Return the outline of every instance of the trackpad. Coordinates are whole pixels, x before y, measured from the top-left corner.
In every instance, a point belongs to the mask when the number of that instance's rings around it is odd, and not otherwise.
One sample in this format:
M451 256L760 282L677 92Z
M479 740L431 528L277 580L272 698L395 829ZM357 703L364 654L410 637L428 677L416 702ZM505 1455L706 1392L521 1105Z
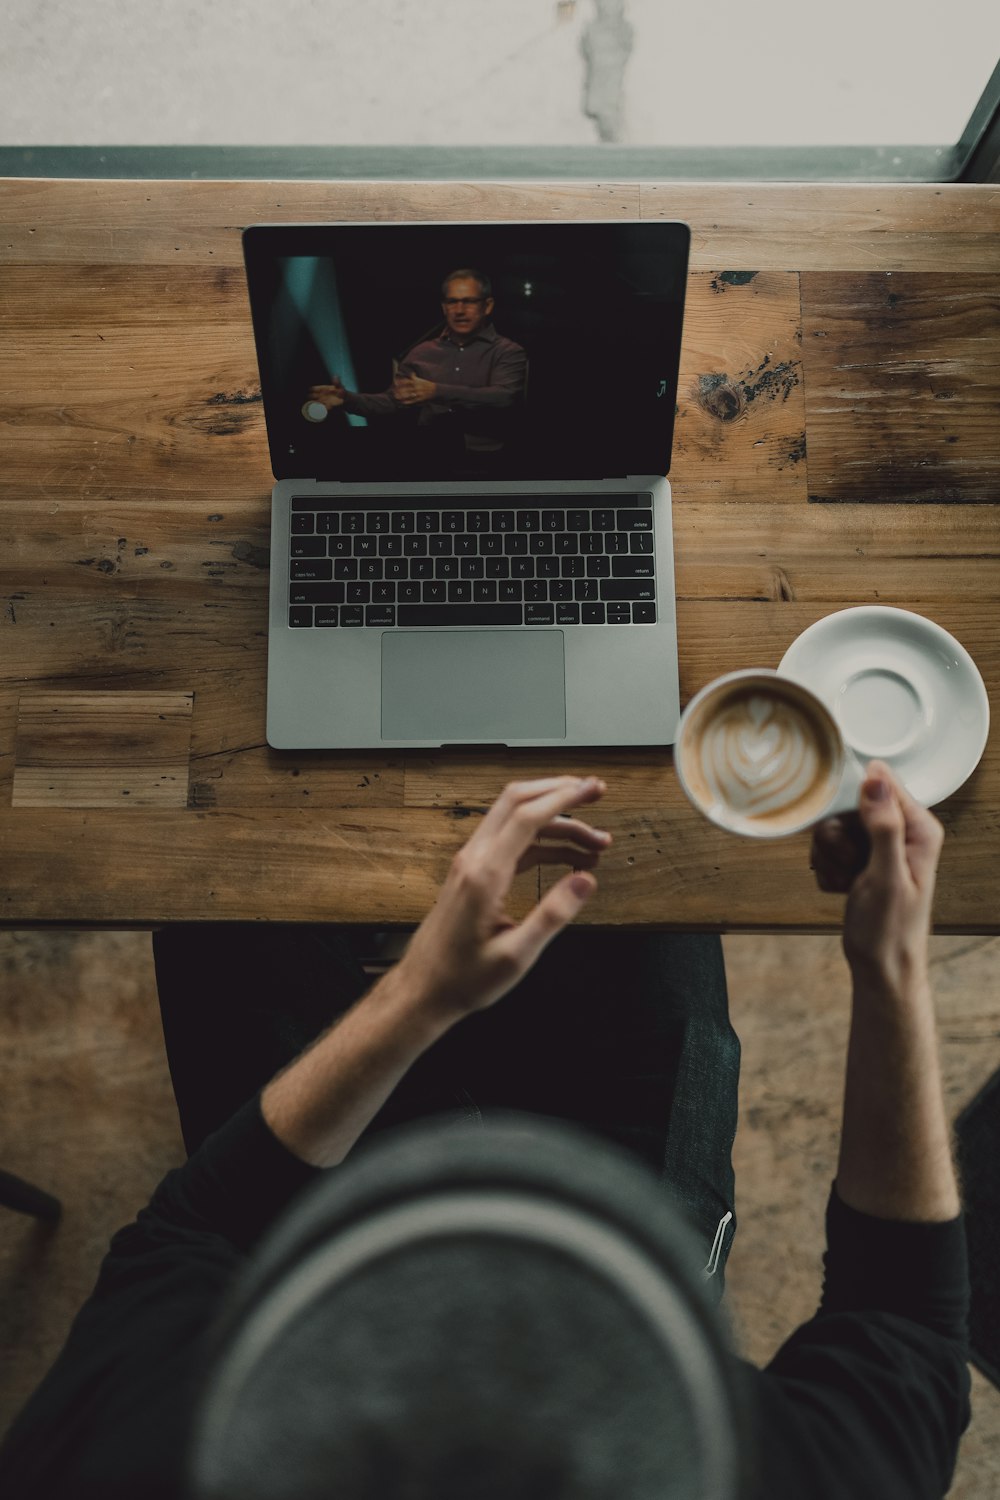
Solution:
M562 630L530 630L397 632L382 635L382 738L432 740L438 742L502 741L566 737L564 643Z

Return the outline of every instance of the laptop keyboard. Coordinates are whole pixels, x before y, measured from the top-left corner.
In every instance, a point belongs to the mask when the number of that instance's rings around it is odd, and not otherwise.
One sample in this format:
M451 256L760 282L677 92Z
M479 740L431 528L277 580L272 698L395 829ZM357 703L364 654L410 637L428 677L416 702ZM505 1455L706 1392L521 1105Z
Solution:
M517 508L486 508L482 496L464 501L451 497L439 507L403 505L392 499L368 501L365 509L351 509L351 501L297 497L292 499L288 625L294 628L539 625L651 624L656 621L652 495L642 493L600 496L517 498Z

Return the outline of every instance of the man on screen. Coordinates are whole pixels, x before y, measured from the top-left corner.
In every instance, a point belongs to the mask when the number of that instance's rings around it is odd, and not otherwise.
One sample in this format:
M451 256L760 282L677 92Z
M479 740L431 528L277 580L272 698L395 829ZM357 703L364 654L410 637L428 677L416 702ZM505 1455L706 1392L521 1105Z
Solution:
M497 333L491 321L495 304L490 279L481 272L467 267L450 272L442 284L442 310L445 320L439 331L416 342L393 367L393 381L387 390L378 394L348 391L335 373L329 384L315 385L309 391L309 400L367 418L395 417L414 408L418 432L447 440L450 436L467 451L488 453L503 448L513 410L524 396L528 357L521 346Z

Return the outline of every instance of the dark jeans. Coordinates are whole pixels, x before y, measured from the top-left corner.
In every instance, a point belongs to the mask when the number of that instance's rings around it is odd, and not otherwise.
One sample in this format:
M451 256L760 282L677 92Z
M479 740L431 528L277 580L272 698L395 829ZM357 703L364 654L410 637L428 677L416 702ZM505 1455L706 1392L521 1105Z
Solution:
M365 1135L426 1115L453 1112L488 1121L491 1109L511 1109L562 1118L594 1131L638 1156L673 1191L704 1241L706 1266L715 1245L713 1288L722 1297L725 1264L736 1228L731 1150L736 1130L740 1043L730 1024L721 940L708 934L623 933L569 927L554 940L525 979L493 1007L463 1020L416 1062L368 1127ZM153 947L165 1042L186 1148L190 1152L361 995L374 982L359 967L352 928L244 924L175 925L153 934Z

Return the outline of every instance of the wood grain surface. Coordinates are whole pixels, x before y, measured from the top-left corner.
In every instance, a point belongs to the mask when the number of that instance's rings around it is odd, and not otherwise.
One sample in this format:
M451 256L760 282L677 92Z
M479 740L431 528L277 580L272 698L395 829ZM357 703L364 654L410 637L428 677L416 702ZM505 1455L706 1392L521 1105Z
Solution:
M1000 671L1000 421L1000 191L997 187L483 183L48 182L0 182L0 319L5 373L0 404L0 923L147 925L186 918L416 923L427 912L452 855L509 778L563 772L604 774L610 790L594 821L614 832L588 922L745 930L836 930L843 902L815 890L805 835L761 848L715 830L687 805L668 751L512 751L504 754L272 752L264 741L270 471L240 246L243 225L279 221L675 217L693 228L672 474L682 703L721 671L775 664L805 626L844 606L881 602L929 615L958 637L980 666L996 713ZM938 810L948 832L935 905L939 931L999 932L1000 760L992 739L974 776ZM523 912L557 870L518 878L511 909Z

